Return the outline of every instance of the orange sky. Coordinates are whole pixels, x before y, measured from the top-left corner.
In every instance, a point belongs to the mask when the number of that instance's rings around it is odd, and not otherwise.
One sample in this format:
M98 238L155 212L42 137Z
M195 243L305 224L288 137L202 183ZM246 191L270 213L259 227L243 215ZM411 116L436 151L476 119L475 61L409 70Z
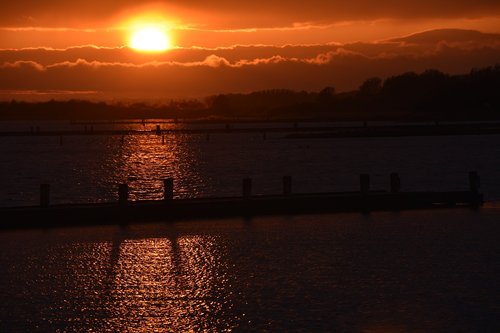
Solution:
M473 67L492 65L500 61L500 38L495 34L500 32L500 0L414 1L372 0L311 0L307 2L267 1L238 2L226 0L203 2L192 0L158 1L154 2L125 0L118 1L76 0L71 2L59 0L35 1L20 0L0 4L0 75L5 78L0 84L0 98L27 98L35 96L51 97L50 91L85 92L91 98L119 98L124 95L152 98L197 97L208 94L278 88L316 90L325 85L334 85L340 91L355 89L365 78L375 75L383 77L405 71L419 71L430 67L450 72L467 72ZM138 22L160 24L167 27L173 48L163 53L145 54L127 48L133 28ZM386 40L428 30L448 28L476 30L484 34L472 34L466 31L450 30L443 33L426 34L424 39L392 42Z

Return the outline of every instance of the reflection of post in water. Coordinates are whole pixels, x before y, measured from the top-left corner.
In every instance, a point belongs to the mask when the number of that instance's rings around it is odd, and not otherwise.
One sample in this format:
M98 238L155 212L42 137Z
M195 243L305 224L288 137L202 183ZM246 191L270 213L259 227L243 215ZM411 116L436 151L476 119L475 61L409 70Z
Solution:
M176 230L174 228L170 235L169 240L171 241L172 251L172 268L173 272L172 272L175 283L180 288L185 288L185 283L183 278L182 280L182 270L181 251L179 245L179 238Z
M120 256L120 252L121 246L124 240L127 239L128 233L127 227L123 226L120 226L117 232L112 240L109 261L107 266L106 275L103 282L106 300L107 298L109 301L112 296L111 290L113 290L112 286L117 272L117 268Z

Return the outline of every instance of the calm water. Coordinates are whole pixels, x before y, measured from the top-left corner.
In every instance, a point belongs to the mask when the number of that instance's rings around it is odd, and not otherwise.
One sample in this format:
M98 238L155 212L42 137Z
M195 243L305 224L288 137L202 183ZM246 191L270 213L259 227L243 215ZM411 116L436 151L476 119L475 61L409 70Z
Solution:
M478 212L465 209L387 213L290 216L184 222L168 224L139 224L126 227L98 227L75 229L50 229L0 232L0 332L401 332L500 332L500 207L489 203ZM117 199L116 188L118 183L129 182L132 199L158 199L162 197L162 178L175 178L176 197L239 195L242 177L253 177L255 193L280 193L282 175L292 175L294 192L357 190L359 173L371 173L374 189L387 189L390 172L400 172L403 190L442 190L467 189L467 171L477 170L481 177L481 189L488 200L500 200L500 136L475 136L335 139L285 139L285 133L268 133L265 141L260 134L216 134L207 141L205 135L168 135L165 145L156 135L127 136L122 143L120 136L67 136L60 145L58 137L0 137L0 206L37 205L39 183L51 183L52 203L113 201ZM65 122L26 125L59 128L73 127ZM27 124L2 123L2 130L18 128ZM141 124L120 124L118 128L141 128Z
M488 200L500 199L500 135L478 136L318 139L285 139L286 133L268 133L265 141L261 134L212 134L208 142L205 135L167 135L165 145L159 135L137 135L125 137L123 143L121 136L66 136L61 146L58 136L0 137L0 206L36 205L39 199L39 184L50 183L52 203L99 202L117 200L117 184L129 183L132 200L145 199L159 199L163 196L162 179L172 176L175 180L175 197L187 197L241 195L241 178L253 177L255 194L280 193L282 176L290 174L293 178L293 191L300 192L341 191L359 189L359 173L371 173L373 189L388 189L389 174L396 171L400 174L403 190L459 190L468 188L468 171L477 170L482 180L482 191ZM72 125L66 122L28 123L0 123L2 130L26 130L31 126L38 126L42 129L81 129L82 125ZM153 130L156 124L94 125L95 129L114 127ZM162 128L216 126L224 127L224 125L205 125L161 124ZM280 126L292 128L291 124L259 124L258 126ZM248 124L234 126L256 126Z
M479 213L465 209L426 211L408 211L399 213L345 214L181 222L173 224L149 224L117 227L0 232L0 332L363 332L500 332L500 236L499 209L485 207Z

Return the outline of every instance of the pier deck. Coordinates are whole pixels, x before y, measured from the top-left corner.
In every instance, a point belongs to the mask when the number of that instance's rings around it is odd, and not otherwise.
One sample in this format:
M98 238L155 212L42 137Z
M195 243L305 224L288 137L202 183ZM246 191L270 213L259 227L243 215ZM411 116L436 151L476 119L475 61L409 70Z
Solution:
M316 213L353 212L367 213L371 211L384 210L426 209L442 207L467 206L473 208L477 208L483 204L483 195L474 191L438 192L404 192L394 193L382 191L371 191L366 193L360 192L301 194L214 198L180 199L145 201L133 201L93 204L58 205L0 208L0 215L2 219L0 229L19 228L42 228L62 226L104 225L154 221L166 222L186 219L232 217L247 217L265 215L307 214Z

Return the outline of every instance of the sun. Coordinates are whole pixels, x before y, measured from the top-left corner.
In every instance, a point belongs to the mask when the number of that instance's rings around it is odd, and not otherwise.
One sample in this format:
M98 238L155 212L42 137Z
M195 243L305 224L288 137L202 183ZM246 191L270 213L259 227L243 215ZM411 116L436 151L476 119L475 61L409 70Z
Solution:
M162 27L152 25L150 26L145 26L135 29L132 33L130 37L129 46L134 49L138 51L145 52L162 52L167 50L171 48L171 40L166 29Z

